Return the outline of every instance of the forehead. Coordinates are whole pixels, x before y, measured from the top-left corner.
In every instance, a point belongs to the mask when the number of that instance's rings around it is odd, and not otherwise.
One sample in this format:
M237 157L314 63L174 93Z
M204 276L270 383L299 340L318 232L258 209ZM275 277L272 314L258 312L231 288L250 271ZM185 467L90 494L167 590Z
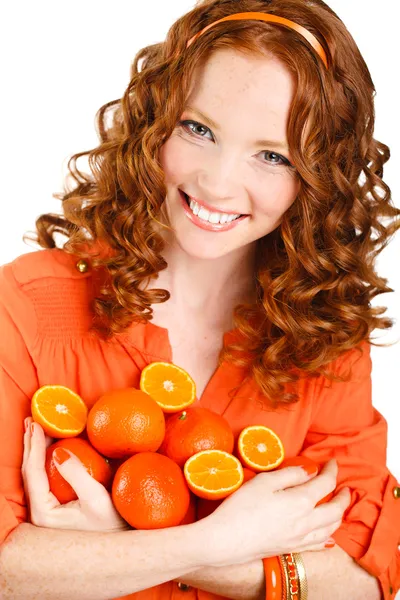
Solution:
M187 103L206 112L217 111L217 115L233 111L242 113L242 118L250 114L257 117L275 118L286 123L295 89L294 77L283 63L273 56L261 56L249 55L229 49L222 49L212 54L205 63L195 69Z

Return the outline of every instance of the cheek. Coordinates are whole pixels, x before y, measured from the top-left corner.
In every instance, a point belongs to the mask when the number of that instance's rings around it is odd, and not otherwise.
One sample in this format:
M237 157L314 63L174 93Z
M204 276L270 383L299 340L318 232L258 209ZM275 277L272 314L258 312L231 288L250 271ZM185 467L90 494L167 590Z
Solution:
M266 184L262 187L268 191L259 192L252 197L256 198L256 209L259 214L274 218L279 218L292 205L296 198L299 191L299 181L290 175L280 175L272 175L268 178Z
M160 163L168 183L181 183L184 181L185 175L193 171L194 165L194 158L191 154L188 148L188 144L184 144L182 140L175 136L172 136L162 147L160 151Z

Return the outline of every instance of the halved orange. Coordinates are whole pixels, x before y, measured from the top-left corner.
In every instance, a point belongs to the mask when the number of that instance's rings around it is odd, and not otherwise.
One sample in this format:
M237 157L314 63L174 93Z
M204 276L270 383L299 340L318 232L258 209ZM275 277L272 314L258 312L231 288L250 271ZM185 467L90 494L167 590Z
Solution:
M88 412L87 406L79 395L67 387L60 385L45 385L38 389L32 397L31 406L32 417L34 421L40 424L47 435L54 438L68 438L78 436L85 428L87 420Z
M166 413L172 413L180 411L186 408L195 402L196 398L196 386L194 381L184 369L171 363L161 362L153 362L146 366L142 371L140 381L140 389L152 397L162 409Z
M279 437L274 431L267 427L262 425L255 425L244 428L238 437L238 452L241 459L245 465L256 472L269 471L278 467L284 459L284 448L282 442Z
M205 450L197 453L190 457L186 462L184 466L184 474L190 490L196 495L201 498L217 500L228 496L239 488L242 484L244 480L243 468L239 460L234 456L226 451L218 450Z

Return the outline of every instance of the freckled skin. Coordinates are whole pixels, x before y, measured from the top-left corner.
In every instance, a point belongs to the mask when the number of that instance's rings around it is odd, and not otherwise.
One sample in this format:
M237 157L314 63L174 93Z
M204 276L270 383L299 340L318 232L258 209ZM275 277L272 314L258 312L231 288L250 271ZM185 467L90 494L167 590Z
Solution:
M185 109L181 120L194 120L212 131L191 125L197 136L191 135L181 127L176 128L161 150L160 160L166 174L167 194L165 206L172 225L176 232L176 241L181 251L194 258L221 258L234 251L238 259L246 257L255 241L274 230L279 224L284 213L294 201L299 189L299 183L293 171L281 164L276 155L271 152L290 158L290 154L279 148L254 146L254 142L260 139L287 141L286 129L294 87L292 76L277 59L248 57L231 50L216 52L204 67L197 69L187 103L199 109L219 124L220 132L194 113ZM234 229L220 233L205 231L193 225L182 210L178 188L221 209L251 216Z

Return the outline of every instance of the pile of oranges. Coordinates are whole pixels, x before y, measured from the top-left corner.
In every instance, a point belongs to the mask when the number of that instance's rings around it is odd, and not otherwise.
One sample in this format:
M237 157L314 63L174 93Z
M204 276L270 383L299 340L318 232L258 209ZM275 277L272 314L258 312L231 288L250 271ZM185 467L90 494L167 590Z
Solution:
M220 415L202 407L193 407L196 397L195 383L188 373L178 366L169 363L155 362L150 364L141 372L140 389L129 388L112 391L100 397L90 410L79 395L67 387L59 385L46 385L37 390L32 399L32 418L43 427L46 434L59 440L47 448L46 469L51 491L62 504L78 498L75 492L58 471L54 462L53 453L56 448L62 447L76 455L90 474L110 491L115 508L131 527L138 529L150 529L176 526L184 521L194 496L198 496L197 517L203 518L212 512L225 498L258 473L278 468L284 461L284 450L281 440L272 430L264 426L250 426L242 430L235 445L234 435L227 421Z

